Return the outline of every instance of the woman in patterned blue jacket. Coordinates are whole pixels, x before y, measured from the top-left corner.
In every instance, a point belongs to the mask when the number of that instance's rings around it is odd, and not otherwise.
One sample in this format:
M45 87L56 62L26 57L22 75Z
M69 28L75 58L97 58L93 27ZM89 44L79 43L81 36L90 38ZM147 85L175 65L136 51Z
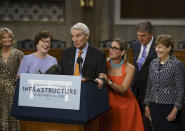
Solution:
M185 77L185 69L183 64L173 55L174 43L170 35L168 35L162 34L164 35L159 35L155 43L155 48L158 58L154 59L151 63L149 71L149 76L147 85L146 94L144 101L145 105L145 116L149 118L152 122L154 130L155 131L182 131L181 109L182 109L184 99Z

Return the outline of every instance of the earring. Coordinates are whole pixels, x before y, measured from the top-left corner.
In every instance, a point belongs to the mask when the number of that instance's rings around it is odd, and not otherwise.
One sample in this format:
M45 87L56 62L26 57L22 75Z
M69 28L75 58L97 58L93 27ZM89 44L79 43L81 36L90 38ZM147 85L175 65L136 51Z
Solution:
M123 57L125 55L125 51L122 55Z

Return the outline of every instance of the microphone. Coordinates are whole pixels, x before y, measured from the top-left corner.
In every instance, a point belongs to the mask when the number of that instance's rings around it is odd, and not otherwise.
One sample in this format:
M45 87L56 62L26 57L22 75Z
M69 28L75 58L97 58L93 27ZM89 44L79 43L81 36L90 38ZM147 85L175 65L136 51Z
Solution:
M78 57L77 60L77 61L79 65L79 70L81 74L82 67L83 59L82 57Z

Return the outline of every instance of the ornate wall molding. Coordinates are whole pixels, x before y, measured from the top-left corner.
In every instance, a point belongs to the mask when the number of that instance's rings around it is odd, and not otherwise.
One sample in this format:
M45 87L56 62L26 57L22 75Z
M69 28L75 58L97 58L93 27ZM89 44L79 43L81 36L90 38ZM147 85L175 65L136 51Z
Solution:
M33 1L35 2L27 1L16 2L6 1L2 1L4 2L0 2L1 7L0 10L0 21L15 21L34 22L64 22L64 9L65 5L63 1L37 1L39 2Z

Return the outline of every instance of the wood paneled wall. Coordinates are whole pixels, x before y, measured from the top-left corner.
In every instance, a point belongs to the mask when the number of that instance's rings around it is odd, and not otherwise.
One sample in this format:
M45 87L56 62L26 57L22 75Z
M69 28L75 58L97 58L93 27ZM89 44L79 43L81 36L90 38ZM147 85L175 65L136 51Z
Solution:
M60 59L63 49L64 48L59 48L55 49L49 49L51 50L47 53L55 57L58 61L60 64ZM185 66L185 50L176 50L175 49L174 54L179 60L183 62L184 66ZM132 51L130 48L128 51L128 61L131 63L133 63L133 58ZM34 52L34 50L21 50L23 51L25 55L30 54ZM108 50L106 49L102 49L104 48L100 49L103 50L106 54L108 57Z

